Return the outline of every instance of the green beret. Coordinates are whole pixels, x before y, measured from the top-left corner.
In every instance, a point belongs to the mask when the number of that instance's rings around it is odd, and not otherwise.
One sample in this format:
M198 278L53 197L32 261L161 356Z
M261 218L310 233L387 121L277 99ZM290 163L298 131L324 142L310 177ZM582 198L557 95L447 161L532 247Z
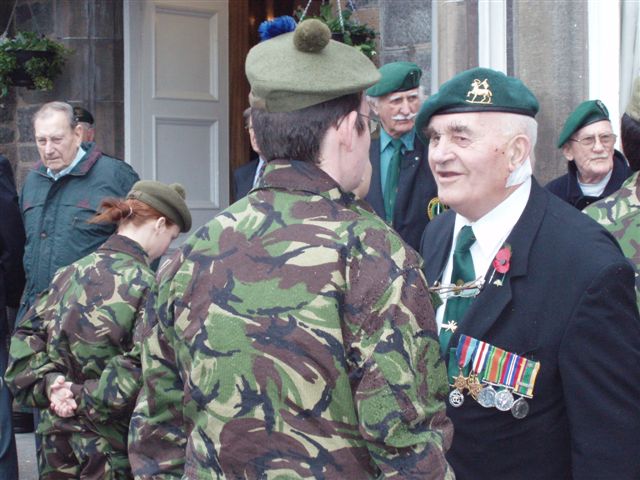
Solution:
M558 148L562 147L576 131L590 124L600 121L609 120L609 114L607 109L601 100L590 100L582 103L569 115L560 134L557 145Z
M160 182L147 180L142 180L135 183L127 196L127 199L136 199L152 207L174 223L179 226L181 232L186 232L190 230L191 226L191 215L185 201L185 191L181 184L175 183L168 185Z
M405 91L418 88L422 74L422 70L415 63L409 62L394 62L383 65L379 70L381 77L378 83L369 88L366 92L367 96L378 97L399 91Z
M245 71L251 87L250 98L251 106L271 112L290 112L328 101L346 95L360 92L377 82L380 76L374 64L356 48L330 39L331 33L325 24L315 19L309 19L300 23L294 32L282 34L257 44L248 53L245 64Z
M87 123L93 126L94 122L94 119L91 113L85 109L79 106L75 106L73 109L73 113L75 122L80 122Z
M630 117L637 122L640 122L640 77L637 77L634 81L631 97L626 108L625 113Z
M436 114L475 112L499 112L514 113L534 117L540 108L535 96L524 84L520 79L508 76L501 72L486 68L475 68L460 73L442 85L437 93L431 96L422 106L416 120L416 129L420 139L427 143L423 130L428 124L432 116Z

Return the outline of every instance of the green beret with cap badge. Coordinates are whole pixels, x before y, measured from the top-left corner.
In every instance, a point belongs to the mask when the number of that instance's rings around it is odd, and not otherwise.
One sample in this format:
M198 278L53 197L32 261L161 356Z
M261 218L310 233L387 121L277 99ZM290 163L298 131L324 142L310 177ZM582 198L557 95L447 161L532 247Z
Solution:
M560 148L565 144L576 131L584 127L593 123L605 120L609 121L609 112L601 100L588 100L580 104L568 117L561 132L558 140L557 147Z
M520 79L506 75L496 70L485 68L475 68L460 73L442 85L437 93L431 96L422 106L416 120L416 130L422 142L429 143L423 131L428 124L432 116L439 114L475 112L499 112L512 113L534 117L539 109L539 104L535 96Z
M417 64L410 62L394 62L383 65L379 70L381 76L380 80L366 91L366 94L371 97L380 97L394 92L411 90L419 87L422 71Z
M135 183L128 194L126 199L136 199L150 206L159 212L178 226L181 232L186 232L190 230L192 221L190 212L185 202L186 194L183 186L177 182L169 185L156 181L146 180L142 180Z
M276 36L258 44L249 51L245 64L245 71L251 87L250 98L251 106L271 112L289 112L302 109L346 95L360 92L377 82L380 76L374 64L356 48L330 39L331 35L328 27L317 19L309 19L298 24L295 31Z

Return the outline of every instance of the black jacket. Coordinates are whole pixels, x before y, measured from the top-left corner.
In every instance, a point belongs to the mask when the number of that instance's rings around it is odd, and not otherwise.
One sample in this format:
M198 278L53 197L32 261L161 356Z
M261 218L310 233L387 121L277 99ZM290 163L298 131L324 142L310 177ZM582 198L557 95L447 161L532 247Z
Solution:
M502 478L524 480L536 480L640 478L640 459L637 446L640 427L640 320L635 300L634 273L612 236L592 220L544 190L534 181L526 208L507 239L512 249L511 265L501 287L488 282L462 318L450 344L455 347L461 334L466 334L541 363L528 417L516 420L510 413L482 407L469 396L460 408L448 407L447 412L454 424L455 432L452 447L447 456L459 480ZM422 243L426 277L430 285L441 278L451 247L455 213L450 211L435 218L427 227Z
M622 184L633 172L621 152L615 150L613 160L613 169L611 178L607 184L603 193L599 197L585 196L579 186L577 178L577 168L574 161L568 162L568 173L557 178L548 183L545 188L560 198L581 210L592 203L612 194L620 188Z

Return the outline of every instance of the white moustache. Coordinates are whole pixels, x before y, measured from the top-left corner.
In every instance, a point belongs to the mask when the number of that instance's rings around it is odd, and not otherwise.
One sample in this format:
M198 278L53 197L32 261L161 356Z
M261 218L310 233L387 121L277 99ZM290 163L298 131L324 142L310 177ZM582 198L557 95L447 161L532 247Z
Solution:
M411 113L413 114L405 115L396 115L392 117L393 120L398 121L402 121L413 120L417 115L417 113Z

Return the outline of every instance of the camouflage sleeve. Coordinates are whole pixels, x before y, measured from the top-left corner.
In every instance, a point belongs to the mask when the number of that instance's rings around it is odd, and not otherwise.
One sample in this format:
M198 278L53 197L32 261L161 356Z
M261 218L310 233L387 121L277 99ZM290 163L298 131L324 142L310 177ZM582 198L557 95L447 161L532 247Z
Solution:
M142 318L146 310L145 305L153 296L149 295L147 290L136 314L137 321L133 335L133 345L130 351L125 352L110 359L99 379L85 381L84 384L75 384L71 387L78 401L78 413L81 413L91 420L99 422L105 422L112 418L129 418L134 407L141 383L141 367L140 360L141 342L144 337L143 328L144 322Z
M440 361L433 310L429 302L429 294L422 272L417 268L409 268L398 274L389 286L372 305L368 320L360 320L361 330L357 344L351 347L358 360L355 371L360 378L354 393L360 431L374 460L386 478L455 478L444 456L452 441L453 427L445 412L444 400L448 388L444 367Z
M155 306L145 312L144 327L146 338L142 344L141 361L143 371L142 378L142 386L130 424L128 454L135 479L181 478L184 470L186 439L186 426L183 414L183 383L178 370L174 348L175 343L171 305L167 301L171 281L160 282L159 292L148 301ZM163 276L161 270L159 277Z
M58 375L64 375L60 367L52 362L47 352L47 322L43 314L48 302L48 294L43 294L35 302L19 323L11 340L9 364L5 374L5 380L15 399L21 405L37 408L48 408L50 404L47 393L48 387Z

